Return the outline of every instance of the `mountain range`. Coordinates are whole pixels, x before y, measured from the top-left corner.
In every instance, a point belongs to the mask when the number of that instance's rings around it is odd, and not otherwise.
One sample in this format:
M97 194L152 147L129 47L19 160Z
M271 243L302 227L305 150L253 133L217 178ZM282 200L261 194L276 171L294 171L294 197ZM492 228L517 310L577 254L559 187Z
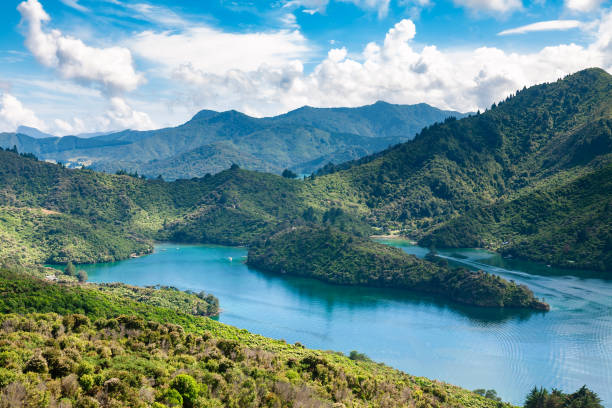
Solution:
M214 175L172 182L108 175L88 170L73 170L3 151L0 162L0 232L6 245L1 250L14 257L14 248L29 246L28 259L85 262L119 259L148 250L151 240L250 245L282 229L305 223L330 226L357 236L378 233L396 233L417 239L422 245L441 247L484 247L504 253L553 265L610 272L612 261L612 186L612 76L600 69L588 69L551 83L525 88L484 112L427 126L413 139L363 158L327 168L304 180L292 180L274 175L240 169L238 165ZM235 112L218 113L207 111L199 113L191 122L207 127L224 118L215 133L230 139L265 121L282 122L285 118L254 119ZM63 138L58 142L92 146L105 140L119 149L136 140L150 140L146 132L124 132L121 140L116 134L89 139ZM290 113L305 122L315 110L307 108ZM332 116L343 110L324 110ZM363 109L377 109L378 104Z
M129 130L93 137L66 136L61 138L46 137L35 129L21 127L22 133L0 133L0 146L6 148L16 147L21 152L33 153L42 159L61 162L71 167L85 167L112 173L121 170L153 177L160 175L167 179L200 177L208 173L214 174L235 164L247 169L277 173L289 168L297 173L310 173L330 162L339 163L365 156L410 139L423 127L450 117L463 117L459 112L440 110L425 104L411 105L394 105L382 102L356 108L322 108L304 107L276 117L255 118L236 111L219 112L207 110L200 111L188 122L177 127L150 131L135 131Z

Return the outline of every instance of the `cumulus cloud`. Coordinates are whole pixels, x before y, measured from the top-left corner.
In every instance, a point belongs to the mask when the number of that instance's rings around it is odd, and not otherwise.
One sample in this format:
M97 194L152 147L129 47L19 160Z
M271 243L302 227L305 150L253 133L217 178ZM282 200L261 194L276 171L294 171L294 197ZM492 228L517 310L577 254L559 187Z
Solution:
M501 36L516 34L523 34L531 32L546 31L559 31L572 29L582 27L582 22L575 20L553 20L549 21L544 21L526 25L515 28L502 31L497 34Z
M507 13L512 11L519 10L523 8L522 0L454 0L455 4L469 9L475 12L498 13Z
M67 120L63 119L52 119L47 122L42 120L30 109L26 108L18 98L8 92L0 92L0 132L13 132L21 125L33 127L45 132L56 135L70 135L88 132L130 129L139 130L148 130L156 128L156 125L146 113L134 110L123 98L117 97L110 98L107 110L101 114L83 118L75 117Z
M568 9L580 12L589 12L595 10L599 8L603 0L565 0L565 4Z
M195 69L220 74L239 66L244 70L254 70L263 64L275 66L283 64L295 59L307 57L311 51L307 41L298 30L283 30L267 32L243 33L229 33L207 27L192 27L179 32L163 32L145 31L135 36L129 43L130 48L139 56L172 68L183 65L189 65Z
M110 107L101 119L102 123L101 129L109 130L110 129L123 129L146 130L153 129L155 125L149 116L143 112L135 111L123 98L117 97L110 98Z
M543 48L537 52L525 53L508 52L494 47L482 47L470 50L444 51L432 45L417 48L413 42L417 30L411 20L402 20L389 30L382 43L369 43L359 55L350 54L343 47L330 50L326 58L309 73L305 72L302 62L296 61L278 65L263 64L254 70L232 69L222 72L212 72L186 64L176 67L173 76L187 83L192 91L189 96L194 105L218 109L236 108L257 116L276 114L305 105L322 106L357 106L381 100L397 103L413 103L426 102L438 107L470 111L483 108L524 86L553 80L587 67L598 66L608 70L612 69L612 12L598 22L596 41L586 46L567 44Z
M127 129L140 130L149 130L157 127L147 113L134 110L125 99L118 97L111 97L106 111L100 115L83 118L75 117L69 120L59 119L54 119L48 128L51 133L58 135L71 135L89 132L101 132Z
M55 69L65 78L98 86L107 93L113 94L136 89L144 80L143 75L136 72L131 53L126 47L96 48L86 45L79 39L64 35L57 29L47 30L42 26L51 19L38 0L27 0L19 4L18 10L21 14L22 22L26 28L26 46L42 65Z
M46 127L44 123L38 118L32 110L25 108L19 100L11 94L5 92L0 94L0 131L9 132L15 131L18 126L23 125L33 127L44 130Z

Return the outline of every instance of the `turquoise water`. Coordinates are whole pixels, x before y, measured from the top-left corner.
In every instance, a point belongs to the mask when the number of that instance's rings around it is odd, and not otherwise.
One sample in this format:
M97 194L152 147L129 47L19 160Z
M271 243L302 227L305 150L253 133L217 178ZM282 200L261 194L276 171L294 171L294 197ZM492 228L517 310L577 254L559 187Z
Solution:
M190 246L165 244L157 246L153 255L116 263L85 266L91 282L122 282L139 285L171 285L182 289L205 290L219 297L222 310L219 321L267 336L304 344L308 347L346 352L358 350L379 361L413 374L442 380L471 389L479 388L496 389L503 399L518 404L533 385L559 388L570 392L586 383L602 397L606 406L612 405L612 282L585 273L580 277L569 276L566 271L519 261L507 260L482 250L454 250L440 254L469 267L479 268L528 285L551 305L551 312L503 311L461 306L432 297L391 290L334 286L308 279L281 277L251 269L244 265L247 249L215 246ZM427 250L399 241L388 242L418 256L425 256Z

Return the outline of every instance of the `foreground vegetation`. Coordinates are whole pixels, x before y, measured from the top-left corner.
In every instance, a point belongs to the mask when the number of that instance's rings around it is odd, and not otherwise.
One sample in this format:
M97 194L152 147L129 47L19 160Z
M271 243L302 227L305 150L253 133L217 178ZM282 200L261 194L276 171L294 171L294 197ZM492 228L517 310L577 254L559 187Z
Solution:
M313 278L336 284L400 288L440 295L447 299L466 304L488 307L509 307L548 310L548 305L538 300L526 286L507 281L497 276L482 272L472 272L463 268L450 268L444 260L433 256L426 260L422 260L399 249L374 242L366 238L357 237L330 227L300 226L281 231L250 247L247 261L250 266L273 272Z
M573 394L567 394L554 388L550 393L547 389L534 387L527 396L524 407L527 408L539 408L543 407L548 408L602 408L601 399L594 392L583 386Z
M510 406L454 386L409 375L363 358L350 359L339 353L316 351L259 336L181 311L139 302L118 292L110 293L93 285L63 285L50 283L3 269L0 273L0 359L0 407L42 406L107 407L129 406L138 407L282 407L370 406L391 407L503 407Z

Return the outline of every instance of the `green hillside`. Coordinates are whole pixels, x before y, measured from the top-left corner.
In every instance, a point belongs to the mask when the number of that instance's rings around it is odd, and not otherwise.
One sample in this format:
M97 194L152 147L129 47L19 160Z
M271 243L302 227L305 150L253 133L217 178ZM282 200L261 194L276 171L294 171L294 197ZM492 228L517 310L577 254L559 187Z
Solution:
M425 246L446 247L486 247L500 251L504 255L534 259L541 262L575 268L594 269L605 271L612 265L612 163L605 167L569 181L559 180L557 185L550 183L514 199L490 206L474 209L433 231L421 239L420 243Z
M41 263L65 263L71 260L78 263L111 261L150 251L152 240L242 245L247 244L277 229L279 225L306 218L322 220L329 211L329 198L312 194L307 183L274 175L243 170L235 167L212 176L172 182L98 173L90 170L74 170L43 162L8 151L0 151L0 235L5 238L0 244L0 254L15 261ZM371 228L355 213L348 213L334 218L333 223L348 225L357 233L368 233Z
M187 407L295 407L299 406L320 407L344 406L359 407L385 406L404 407L420 406L453 407L506 407L510 406L451 385L407 374L373 362L356 352L357 359L350 359L340 353L317 351L256 335L202 317L198 317L172 309L136 301L117 292L100 291L95 285L64 285L49 283L2 269L0 277L0 406L63 406L86 407L111 406L152 407L180 406Z
M521 91L486 112L459 120L449 119L444 123L427 127L413 140L372 156L327 169L318 177L328 179L327 185L340 184L350 186L352 196L371 209L370 224L383 228L403 230L405 234L418 238L456 217L477 209L505 203L532 193L557 189L581 176L605 167L612 160L612 77L601 69L588 69L553 83L538 85ZM571 243L573 231L561 228L556 230L561 236L543 231L530 243L538 247L530 250L516 248L515 253L537 260L546 260L561 265L576 265L569 262L579 253L590 253L589 257L581 261L581 266L592 269L601 269L602 262L608 270L610 264L600 257L607 244L592 234L588 234L578 253L563 252L549 256L537 255L557 246L557 242ZM609 230L610 225L605 206L587 207L588 199L584 203L579 200L574 201L569 221L586 218L597 219L601 230ZM593 186L594 191L585 193L593 197L610 195L609 183ZM549 214L551 207L541 206L533 216L553 220L560 215ZM453 243L453 239L437 239L436 243L444 245L465 245L467 241ZM472 236L471 243L491 241L490 236ZM520 221L532 228L540 228L527 217ZM475 232L495 228L487 224L477 226ZM523 242L523 238L514 237L512 241ZM495 241L504 240L500 235ZM429 239L421 242L435 242Z

